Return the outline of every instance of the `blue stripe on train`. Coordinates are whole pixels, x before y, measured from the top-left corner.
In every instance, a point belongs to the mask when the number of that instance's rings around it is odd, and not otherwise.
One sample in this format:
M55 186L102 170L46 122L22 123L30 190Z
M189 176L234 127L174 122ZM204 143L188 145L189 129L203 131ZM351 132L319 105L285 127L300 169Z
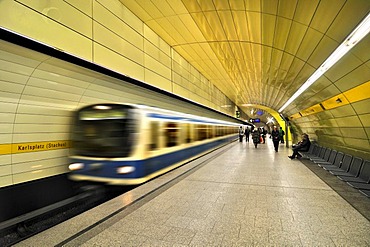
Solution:
M235 139L235 137L231 137L224 139L215 141L197 146L191 147L155 157L144 160L130 161L99 161L79 159L71 159L71 163L81 162L85 164L85 168L81 170L72 172L72 174L76 174L96 177L109 178L116 178L129 179L140 178L145 177L151 174L174 164L182 161L199 154L203 152ZM128 174L117 174L116 169L122 166L133 166L136 168L135 172Z

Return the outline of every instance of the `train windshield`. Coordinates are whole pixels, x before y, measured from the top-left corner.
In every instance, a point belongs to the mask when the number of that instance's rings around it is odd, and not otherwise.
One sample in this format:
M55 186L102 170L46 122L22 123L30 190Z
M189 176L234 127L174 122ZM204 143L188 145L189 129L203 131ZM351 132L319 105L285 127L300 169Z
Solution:
M75 114L74 124L72 130L72 151L73 155L114 158L129 156L133 147L135 138L134 137L136 132L134 115L131 107L122 105L96 105L94 106L89 106L82 109Z

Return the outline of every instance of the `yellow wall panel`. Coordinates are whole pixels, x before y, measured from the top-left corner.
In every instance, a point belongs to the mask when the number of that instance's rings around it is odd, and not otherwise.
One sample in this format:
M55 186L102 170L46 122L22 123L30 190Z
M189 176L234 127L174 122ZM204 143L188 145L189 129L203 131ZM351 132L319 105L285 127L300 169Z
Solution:
M370 127L370 114L362 114L364 115L359 115L359 117L364 128L365 127Z
M348 138L344 138L344 141L346 148L355 148L359 150L363 150L366 151L370 150L370 145L368 140L366 139L362 139Z
M70 4L76 8L81 11L85 14L90 17L92 17L92 10L93 0L82 0L84 1L78 0L63 0L66 2Z
M69 53L85 59L91 62L92 46L92 41L88 38L65 26L53 20L48 18L41 14L14 1L0 1L0 22L0 26L10 29L29 37L52 46L56 47ZM31 1L35 3L39 1ZM64 41L68 39L68 43Z
M118 54L98 44L94 44L94 62L108 68L123 74L139 80L144 81L144 67Z
M336 118L336 121L338 125L338 127L362 127L362 125L358 116L349 116L351 117Z
M116 35L118 40L115 42L119 42L120 40L124 40L134 46L143 51L143 37L141 33L134 29L126 23L121 19L99 4L95 4L94 7L94 21L93 25L100 25L104 28L108 30ZM94 40L96 40L95 31L94 32ZM109 47L111 46L105 45ZM110 41L113 42L115 41Z
M183 97L188 98L192 92L191 92L187 89L177 84L173 83L173 93L179 95Z
M365 128L342 128L340 129L341 135L345 138L349 138L362 139L366 138L366 133L364 129Z
M158 61L152 58L151 56L145 55L145 65L146 69L151 69L149 70L155 71L155 73L160 75L169 80L171 80L171 68L169 68L165 66ZM149 79L150 78L146 76L146 82L151 83L151 81L147 79Z
M102 11L97 9L97 8L101 7L98 5L104 6L104 8L108 9L116 15L120 19L134 30L141 35L143 35L143 22L123 5L118 1L111 1L99 0L94 3L94 17L96 13L97 15L96 11Z
M78 32L89 38L92 38L91 18L72 6L68 4L64 1L53 0L45 1L23 0L17 0L33 10L38 14L43 16L44 22L48 23L54 21L62 24L73 30ZM84 0L86 7L91 7L91 0Z
M121 55L123 57L125 57L130 60L141 65L145 64L144 63L143 52L135 46L119 36L97 23L94 23L94 37L96 42L110 50Z
M11 152L11 144L0 144L0 155L10 154ZM1 140L2 143L6 142L4 141L6 140Z
M151 84L152 85L160 88L167 91L172 92L172 82L169 80L159 75L158 74L146 69L145 72L145 81Z
M302 115L305 116L318 113L323 111L323 110L320 105L316 104L318 105L315 105L302 111L301 112Z
M346 98L351 103L359 101L370 98L370 81L367 82L350 90L349 90L343 93L343 94Z

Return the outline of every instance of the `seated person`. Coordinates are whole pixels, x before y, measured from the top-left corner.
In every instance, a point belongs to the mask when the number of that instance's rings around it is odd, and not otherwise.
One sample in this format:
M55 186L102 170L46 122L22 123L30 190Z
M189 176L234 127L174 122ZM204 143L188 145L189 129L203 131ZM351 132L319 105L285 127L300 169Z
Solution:
M292 151L293 149L293 153L291 156L287 156L291 159L300 158L303 157L298 153L299 151L306 152L309 150L311 143L307 134L305 133L303 133L302 136L302 140L300 141L295 145L293 145Z

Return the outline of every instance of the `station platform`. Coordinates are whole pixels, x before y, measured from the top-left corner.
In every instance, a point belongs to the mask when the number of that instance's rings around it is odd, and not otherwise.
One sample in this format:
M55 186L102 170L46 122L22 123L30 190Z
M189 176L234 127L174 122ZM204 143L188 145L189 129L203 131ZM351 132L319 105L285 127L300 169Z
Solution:
M17 244L16 246L370 246L370 220L359 211L318 176L302 160L290 160L291 150L281 144L277 153L274 150L271 139L267 139L266 144L260 144L256 149L252 142L234 142L162 176L140 186L129 192Z

